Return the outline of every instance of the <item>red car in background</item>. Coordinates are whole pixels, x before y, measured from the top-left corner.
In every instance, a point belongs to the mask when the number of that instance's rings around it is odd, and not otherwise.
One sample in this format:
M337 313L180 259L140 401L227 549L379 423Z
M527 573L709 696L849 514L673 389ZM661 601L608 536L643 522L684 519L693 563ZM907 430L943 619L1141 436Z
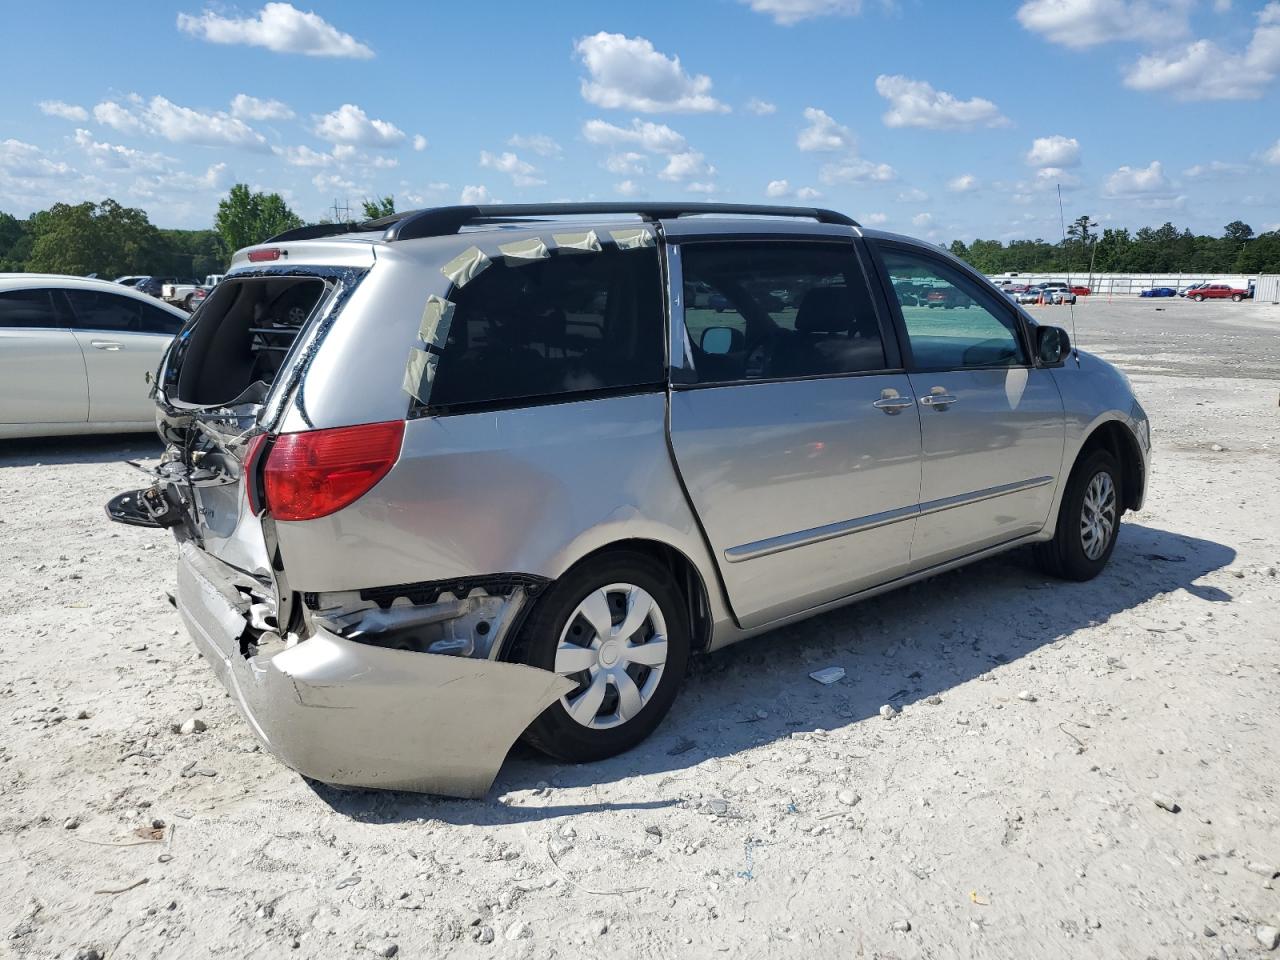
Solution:
M1249 297L1249 290L1231 287L1227 284L1208 284L1192 290L1188 294L1188 298L1198 302L1208 299L1230 299L1235 302L1239 302Z
M1072 293L1078 296L1087 296L1091 294L1091 290L1089 287L1081 285L1077 285L1070 287Z

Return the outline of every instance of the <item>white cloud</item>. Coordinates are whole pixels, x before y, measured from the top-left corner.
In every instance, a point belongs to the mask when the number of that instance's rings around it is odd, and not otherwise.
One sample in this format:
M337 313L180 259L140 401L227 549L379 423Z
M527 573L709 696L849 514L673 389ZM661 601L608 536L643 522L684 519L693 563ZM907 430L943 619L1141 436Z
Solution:
M854 151L856 147L856 141L850 129L838 123L823 110L812 107L806 107L803 114L809 125L802 129L797 138L797 146L801 151L812 152Z
M486 186L482 185L465 185L462 190L460 196L460 203L469 205L476 204L490 204L498 202L496 198L492 196Z
M315 188L322 192L349 192L366 193L370 192L363 186L356 183L350 179L338 174L330 174L318 173L311 179Z
M1026 155L1027 164L1038 167L1054 166L1059 167L1076 166L1080 161L1080 146L1077 139L1055 134L1050 136L1035 138L1030 149Z
M487 151L480 151L480 165L485 168L494 170L508 175L512 179L513 185L518 187L543 185L546 181L535 175L539 172L534 166L526 161L522 160L513 152L505 152L497 156Z
M1263 159L1269 164L1276 165L1280 165L1280 140L1277 140L1275 144L1266 151L1263 155Z
M379 148L396 147L405 141L407 134L388 121L370 118L359 106L348 103L330 113L317 118L314 131L317 136L334 143L357 145Z
M678 57L669 57L656 50L646 38L600 32L579 40L574 48L589 73L581 82L581 95L588 102L607 109L623 109L649 113L658 112L723 112L730 109L710 95L712 80L706 75L689 75L683 68Z
M939 130L944 129L970 129L978 126L991 127L1009 126L1010 122L991 101L977 97L962 101L949 93L937 90L929 83L898 75L879 75L875 82L876 91L889 102L890 108L882 117L888 127L916 127Z
M104 101L93 108L94 120L124 133L144 133L174 142L211 146L229 146L258 151L268 150L266 139L240 119L222 111L205 112L179 105L158 94L147 101L135 94L130 94L126 105L113 101Z
M707 194L713 193L718 189L715 183L709 182L690 182L685 185L685 189L689 192Z
M1203 179L1243 175L1250 172L1250 165L1213 160L1205 164L1198 164L1183 170L1182 175L1190 179Z
M980 183L977 177L972 174L963 174L955 177L948 181L945 188L950 192L955 193L961 193L974 192L980 188Z
M687 148L685 137L666 125L633 119L630 128L619 127L597 118L584 123L582 132L585 139L592 144L613 147L625 145L638 147L649 152L660 153L677 153Z
M179 171L140 177L135 180L129 189L132 194L144 198L162 200L172 191L194 193L219 191L228 186L227 163L221 162L209 166L203 174L193 174Z
M10 176L33 179L59 178L75 172L64 162L49 160L37 146L13 138L0 141L0 169Z
M137 133L142 132L143 126L141 121L126 107L114 101L105 101L96 105L93 109L94 119L99 123L125 133Z
M628 179L620 182L615 185L615 191L621 195L631 197L643 195L643 190L635 181Z
M795 195L798 200L812 200L820 198L822 196L821 192L814 188L809 186L805 186L797 189Z
M644 154L631 151L611 154L602 162L603 168L611 173L621 176L633 176L640 175L646 172L647 158Z
M806 19L828 16L852 16L859 13L862 5L861 0L740 0L756 12L771 16L775 22L781 25L789 26Z
M1167 194L1171 193L1171 184L1163 173L1162 164L1158 161L1153 161L1146 167L1121 166L1106 179L1103 190L1103 196L1110 198L1125 198Z
M1082 48L1117 40L1149 40L1159 36L1177 36L1186 32L1190 0L1028 0L1017 11L1017 19L1025 29L1040 34L1050 41L1067 47Z
M256 17L236 18L222 16L209 10L199 15L178 14L177 25L181 31L214 43L256 46L282 53L298 53L310 56L367 59L375 56L371 48L333 26L313 12L302 12L288 3L272 2L264 5Z
M671 181L688 181L700 177L706 177L714 175L716 171L715 167L708 164L703 153L696 151L689 151L670 155L666 166L658 175L660 179Z
M231 102L231 115L240 119L253 120L285 120L290 119L294 116L294 112L287 104L275 99L260 99L244 94L237 94Z
M1280 72L1280 2L1272 0L1257 15L1257 24L1247 45L1242 52L1236 53L1212 40L1202 39L1186 45L1181 51L1164 55L1144 55L1125 73L1125 85L1136 90L1168 92L1181 101L1259 99Z
M885 213L879 212L873 212L864 214L858 217L858 221L865 226L873 226L871 227L881 226L888 221L888 217Z
M420 152L424 150L428 147L428 140L423 134L415 134L412 140L412 145L414 150Z
M924 191L918 188L912 187L900 192L897 197L898 202L923 202L929 200L929 195Z
M1055 189L1059 187L1065 190L1073 189L1079 186L1081 182L1078 176L1059 167L1042 167L1035 172L1034 189Z
M790 196L792 191L788 180L784 179L770 181L766 187L766 195L771 198L778 198Z
M529 135L515 134L507 140L507 145L520 149L524 149L543 157L557 157L563 152L560 144L548 135L542 134L533 134Z
M926 226L933 221L933 216L929 213L923 212L912 217L912 224L921 227Z
M882 182L895 180L897 175L893 167L887 164L874 162L855 157L851 157L844 160L826 164L819 170L819 178L824 184Z
M273 152L282 157L287 165L306 168L322 168L327 167L334 163L335 158L332 154L319 152L305 145L282 147L273 148Z
M137 170L160 171L170 168L178 162L174 159L158 153L149 153L124 146L96 140L90 131L82 128L77 128L72 140L91 160L97 166L108 169L138 171Z
M45 100L38 103L39 109L46 115L68 120L82 122L86 121L89 115L87 110L81 106L67 103L60 100Z
M758 98L753 97L746 102L745 109L749 112L759 116L770 115L776 113L777 108L774 103Z

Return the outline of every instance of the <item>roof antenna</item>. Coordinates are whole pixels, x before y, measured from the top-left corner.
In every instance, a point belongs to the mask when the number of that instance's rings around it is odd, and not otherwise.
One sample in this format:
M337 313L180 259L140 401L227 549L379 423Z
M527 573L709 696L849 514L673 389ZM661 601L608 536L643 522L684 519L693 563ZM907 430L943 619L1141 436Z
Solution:
M1068 291L1072 292L1070 265L1070 255L1065 224L1061 186L1058 182L1057 191L1059 206L1060 220L1064 249L1066 256L1066 270ZM1074 312L1075 296L1073 292L1072 300L1068 302L1071 319L1071 330L1072 352L1079 369L1080 361Z

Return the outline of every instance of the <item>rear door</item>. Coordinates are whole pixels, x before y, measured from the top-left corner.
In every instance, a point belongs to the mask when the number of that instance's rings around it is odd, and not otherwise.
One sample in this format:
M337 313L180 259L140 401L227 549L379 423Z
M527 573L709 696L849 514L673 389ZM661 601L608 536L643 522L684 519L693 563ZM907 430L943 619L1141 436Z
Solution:
M91 289L68 289L63 291L71 308L74 335L83 353L88 378L89 420L94 423L117 422L143 423L155 419L147 376L156 373L162 354L182 324L180 319L139 298Z
M923 454L919 518L911 551L912 569L923 569L1036 531L1045 525L1062 465L1065 431L1063 401L1050 371L1032 365L1027 334L1017 310L952 261L910 244L875 243L887 293L901 321L912 389L919 402ZM910 280L955 290L964 308L931 312L893 295L893 289Z
M0 291L0 424L81 423L87 419L88 405L85 363L75 338L62 319L49 288Z
M669 247L673 336L673 385L669 431L678 468L710 543L739 622L746 628L794 614L901 575L907 569L920 479L919 415L893 339L870 294L861 258L852 239L729 239L688 240Z

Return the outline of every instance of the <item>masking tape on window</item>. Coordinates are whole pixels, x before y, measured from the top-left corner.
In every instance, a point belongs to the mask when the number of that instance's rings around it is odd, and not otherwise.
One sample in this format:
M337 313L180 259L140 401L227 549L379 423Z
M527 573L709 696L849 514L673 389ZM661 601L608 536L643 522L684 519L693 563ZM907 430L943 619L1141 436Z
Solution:
M439 360L439 356L414 346L410 351L404 375L403 389L412 396L424 404L428 402Z
M610 232L614 242L620 250L639 249L656 246L654 236L646 229L632 229L630 230L614 230Z
M599 253L602 249L600 239L594 230L581 233L574 233L554 234L553 238L558 250L568 253Z
M540 237L534 237L528 239L499 245L499 250L509 265L521 265L549 258L550 254L546 245Z
M491 260L481 250L473 246L444 265L441 269L442 274L456 286L460 288L472 280L485 270L491 264Z
M455 307L454 303L434 295L429 295L420 324L419 337L424 344L443 349L448 338Z

